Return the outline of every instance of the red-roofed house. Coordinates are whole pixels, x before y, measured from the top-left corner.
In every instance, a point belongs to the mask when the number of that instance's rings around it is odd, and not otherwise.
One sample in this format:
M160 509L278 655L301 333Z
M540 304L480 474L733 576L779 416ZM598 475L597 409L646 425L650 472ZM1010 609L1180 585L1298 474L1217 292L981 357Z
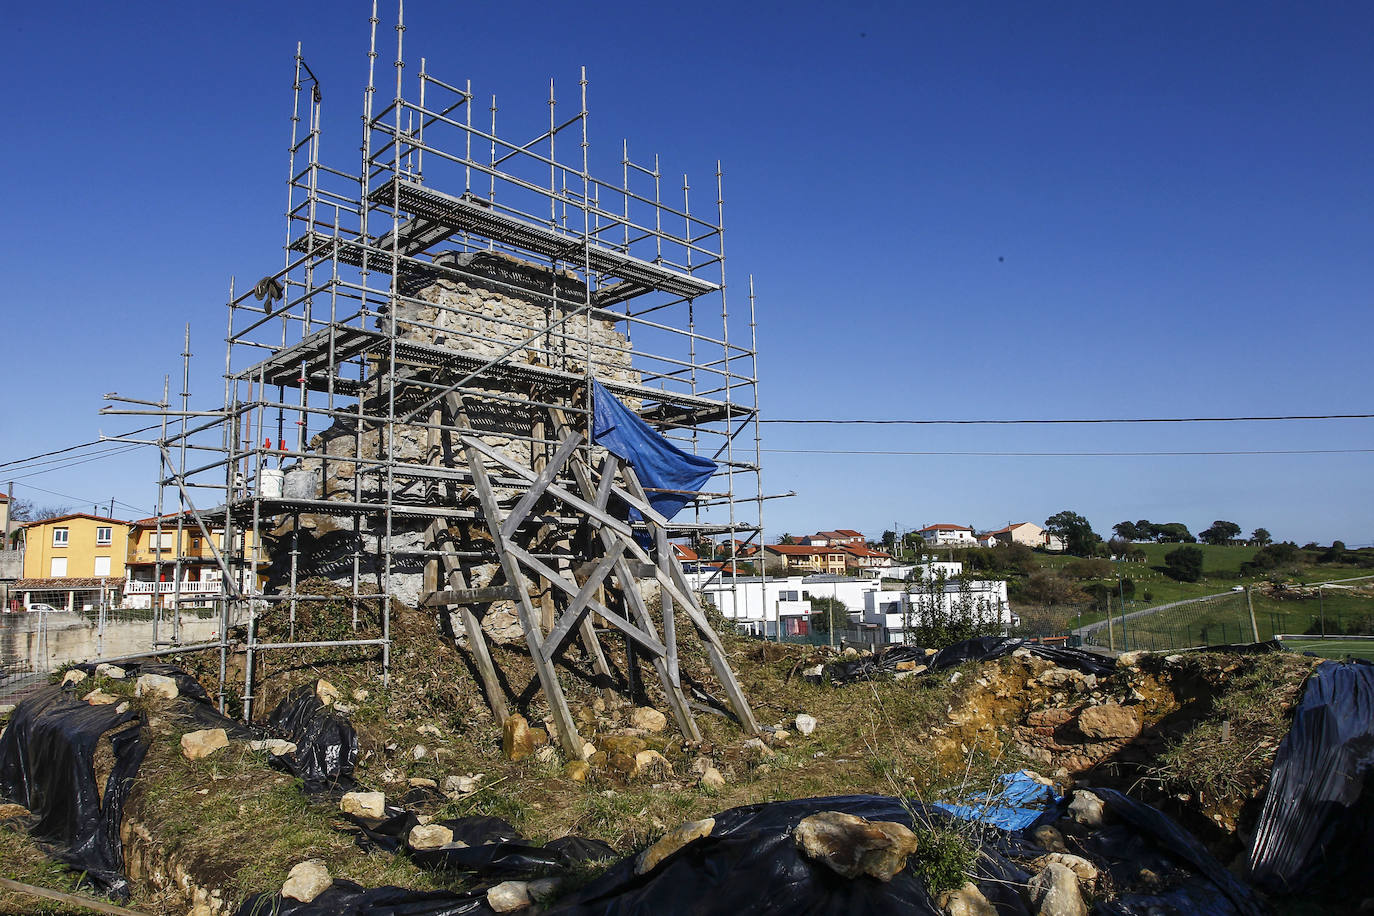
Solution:
M814 546L823 546L864 545L864 538L860 532L850 529L839 529L831 531L821 531L802 540L804 544Z
M1016 543L1035 548L1042 548L1052 550L1063 550L1062 540L1034 523L1023 522L1011 524L1001 529L980 535L977 539L980 545L988 547L1004 544Z
M865 545L844 544L840 547L847 554L847 566L863 569L891 567L894 563L894 559L890 554L870 548Z

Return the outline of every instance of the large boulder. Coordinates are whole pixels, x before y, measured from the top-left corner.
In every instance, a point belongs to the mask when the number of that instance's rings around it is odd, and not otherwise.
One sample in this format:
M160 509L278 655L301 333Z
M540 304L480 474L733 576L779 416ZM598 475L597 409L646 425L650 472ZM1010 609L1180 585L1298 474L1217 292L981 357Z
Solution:
M937 902L946 916L997 916L997 910L973 882L967 882L958 889L942 892Z
M224 728L216 728L194 731L183 734L180 740L182 751L185 757L192 760L202 759L215 753L229 745L227 734Z
M149 673L140 675L137 680L135 690L135 697L154 697L169 700L176 699L180 693L175 679L167 676Z
M344 793L340 801L340 810L347 814L373 818L385 818L385 794L381 792L355 792Z
M1070 867L1056 862L1051 862L1029 880L1028 894L1038 916L1087 916L1088 910L1079 888L1078 878Z
M425 825L418 825L412 828L407 839L408 845L414 850L425 850L441 848L453 842L454 835L451 829L441 824L429 824Z
M650 871L666 858L697 839L710 835L715 825L715 818L706 818L702 820L687 822L670 831L643 852L636 863L635 874L642 875Z
M666 717L658 710L648 707L638 707L631 712L630 723L632 727L655 733L663 731L667 723Z
M322 859L312 859L297 864L291 868L281 890L282 896L306 903L310 903L332 885L333 881Z
M519 761L532 755L536 749L538 745L525 717L519 714L513 714L507 718L503 724L503 740L502 747L504 755L512 761Z
M1098 740L1128 739L1138 736L1142 729L1142 723L1137 710L1133 707L1124 707L1112 702L1084 709L1078 718L1078 728L1087 737Z
M852 879L865 874L887 882L905 867L907 859L917 848L917 839L910 829L896 822L876 821L837 811L825 811L802 819L794 832L795 842L804 854L825 864L840 875Z

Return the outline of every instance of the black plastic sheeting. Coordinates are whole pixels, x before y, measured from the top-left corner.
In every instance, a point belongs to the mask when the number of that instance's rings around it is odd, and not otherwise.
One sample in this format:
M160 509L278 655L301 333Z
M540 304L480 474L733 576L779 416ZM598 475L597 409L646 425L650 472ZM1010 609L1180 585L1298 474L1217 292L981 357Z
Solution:
M27 825L31 836L54 858L86 874L100 891L118 900L128 900L129 884L123 873L123 859L119 836L124 804L149 745L140 715L132 711L118 712L115 705L89 705L56 685L39 689L16 708L0 742L0 794L31 810ZM92 764L99 740L108 733L115 758L102 795Z
M1160 811L1113 789L1095 788L1090 790L1102 800L1107 809L1121 821L1121 826L1106 828L1090 838L1085 845L1100 860L1125 862L1138 873L1141 863L1162 850L1176 865L1182 865L1194 873L1166 892L1154 894L1122 894L1106 911L1114 913L1148 913L1152 907L1173 908L1178 911L1216 916L1235 914L1242 916L1263 916L1267 911L1247 888L1207 851L1203 844ZM1147 840L1155 849L1142 849L1139 840ZM1157 873L1165 873L1169 869L1156 867Z
M645 875L635 876L633 856L544 912L564 916L678 914L834 914L916 914L944 916L910 863L888 883L869 878L847 879L799 852L792 834L801 819L821 811L840 811L875 820L912 824L912 816L900 800L881 796L843 796L794 800L741 807L718 814L712 834L690 844ZM986 847L977 864L979 888L1003 916L1030 913L1015 886L1024 884L1030 876L996 850ZM919 817L942 821L949 819L943 812L911 802Z
M342 790L347 791L353 787L352 775L358 759L359 747L356 731L348 721L319 700L311 684L292 690L269 716L268 727L298 746L292 754L271 757L272 765L285 770L302 780L306 791L314 793Z
M485 890L464 893L415 891L390 886L366 890L353 882L336 879L332 886L308 904L275 894L251 897L237 910L238 916L473 916L486 916L495 912L487 904Z
M644 877L634 875L634 858L623 861L593 883L557 903L548 913L563 916L644 916L661 913L708 914L758 913L765 914L942 914L911 864L888 883L866 878L851 881L808 859L797 849L792 834L800 819L823 810L838 810L876 820L913 823L908 807L922 820L948 820L943 811L878 795L806 799L736 808L718 815L712 834L687 846ZM1253 894L1212 857L1198 841L1159 811L1109 789L1094 790L1119 822L1091 831L1077 849L1107 871L1120 873L1123 886L1145 866L1167 879L1168 887L1151 894L1128 893L1097 910L1113 914L1186 913L1208 916L1259 916L1265 911ZM1019 891L1030 876L1008 857L1033 858L1046 852L1021 834L987 829L973 880L1002 916L1029 912Z
M879 651L873 655L826 666L824 677L839 685L895 672L899 663L910 661L926 665L929 671L939 671L968 662L982 662L1004 657L1023 647L1033 655L1052 661L1057 665L1097 676L1109 675L1116 667L1113 659L1080 649L1047 646L1024 639L1011 637L980 637L956 643L932 655L922 648L910 646L896 646Z
M1374 847L1374 667L1364 662L1327 662L1320 664L1309 679L1289 732L1279 747L1250 856L1252 876L1257 884L1275 891L1295 893L1322 885L1341 885L1356 897L1369 896L1374 880L1369 871L1370 854Z

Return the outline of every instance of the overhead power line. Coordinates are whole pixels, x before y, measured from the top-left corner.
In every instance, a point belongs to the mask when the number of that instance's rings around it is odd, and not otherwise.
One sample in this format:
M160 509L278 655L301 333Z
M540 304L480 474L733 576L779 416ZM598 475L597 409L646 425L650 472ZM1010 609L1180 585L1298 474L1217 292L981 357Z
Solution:
M831 449L785 449L765 448L762 452L800 454L943 457L1129 457L1291 455L1374 453L1374 449L1356 449L1226 450L1153 451L1043 452L977 451L853 450Z
M39 459L62 454L97 445L107 444L111 441L107 439L99 439L23 458L0 463L0 469L16 465L26 464ZM159 428L161 423L130 431L123 435L131 435Z
M1024 418L1018 419L846 419L816 418L760 419L759 423L800 425L1052 425L1075 424L1150 424L1321 420L1374 419L1374 414L1329 414L1323 415L1231 416L1154 418L1077 418L1043 419Z

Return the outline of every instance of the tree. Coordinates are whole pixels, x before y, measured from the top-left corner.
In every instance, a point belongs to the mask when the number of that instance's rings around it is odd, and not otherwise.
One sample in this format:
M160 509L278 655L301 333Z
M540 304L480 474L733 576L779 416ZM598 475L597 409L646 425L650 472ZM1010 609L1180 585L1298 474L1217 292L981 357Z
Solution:
M1135 523L1128 520L1119 523L1113 526L1113 530L1119 538L1128 542L1142 539L1146 539Z
M1162 543L1195 543L1196 539L1189 531L1186 525L1176 522L1152 525L1155 538Z
M1071 602L1081 597L1081 593L1072 581L1065 576L1048 570L1040 570L1030 576L1018 589L1025 600L1041 605L1052 606Z
M1250 534L1250 540L1253 545L1263 548L1267 546L1273 541L1270 533L1266 528L1257 528Z
M882 532L881 542L883 549L889 553L894 553L896 542L896 533L892 530L886 530Z
M1239 525L1233 522L1224 520L1215 520L1209 528L1199 533L1199 538L1205 543L1212 545L1226 544L1239 535L1242 529Z
M36 506L29 500L21 498L15 498L10 505L10 517L12 521L21 522L39 521L59 517L73 512L69 506L53 505Z
M784 533L779 537L778 544L781 545L793 545L797 543L795 539L788 533Z
M1135 524L1138 536L1136 540L1142 540L1146 541L1155 539L1157 535L1157 526L1153 523L1144 519L1139 519Z
M1181 546L1165 555L1165 573L1178 581L1195 582L1200 579L1203 569L1203 553L1199 547L1193 546Z
M1093 530L1087 519L1075 512L1068 510L1064 510L1048 518L1045 523L1045 528L1052 534L1062 539L1067 553L1078 556L1091 556L1095 546L1101 539Z
M849 612L847 607L841 600L828 596L812 596L810 600L812 611L810 617L812 633L828 633L844 629L849 621Z

